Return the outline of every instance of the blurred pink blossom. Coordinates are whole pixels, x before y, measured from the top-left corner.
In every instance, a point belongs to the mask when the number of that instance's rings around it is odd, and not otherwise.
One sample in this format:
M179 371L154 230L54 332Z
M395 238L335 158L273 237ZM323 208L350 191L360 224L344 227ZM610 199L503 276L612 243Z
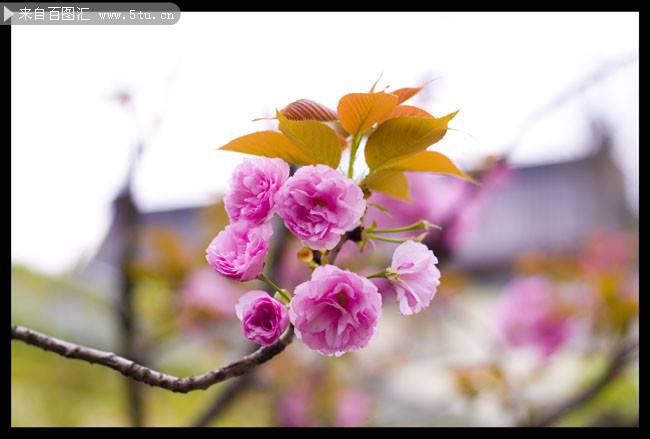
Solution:
M370 401L366 394L356 389L345 389L338 393L335 414L333 422L334 426L343 427L354 427L366 425L370 409Z
M510 182L514 172L511 167L502 161L497 163L491 167L486 172L480 179L480 187L477 187L470 183L457 180L457 184L464 184L465 191L462 194L463 200L459 201L456 208L457 212L448 226L444 235L444 239L447 246L451 248L458 248L480 221L482 213L487 203L489 203L494 194L503 188Z
M628 233L618 230L600 230L591 234L587 239L581 255L581 264L584 270L589 273L594 273L611 269L624 268L631 263L634 255L634 244L631 237Z
M369 224L374 220L380 228L400 227L425 219L433 223L440 224L446 222L465 195L470 183L451 177L419 173L407 173L410 188L411 202L404 201L376 192L370 197L369 201L380 205L388 209L388 214L372 206L368 208L365 223Z
M315 423L311 413L313 394L308 386L296 386L282 396L278 404L278 412L279 422L281 426L292 427L305 427L314 426Z
M203 321L209 321L224 317L234 317L235 306L240 292L234 282L215 275L208 267L191 273L184 282L181 288L179 301L181 319L188 329L195 329Z
M545 359L556 351L568 338L571 332L570 323L567 316L560 312L561 305L558 301L557 294L553 285L549 280L542 276L532 276L513 280L506 286L495 312L497 331L505 343L513 347L531 346L537 348Z
M388 208L389 213L383 212L373 206L369 206L364 223L369 224L374 220L379 228L400 227L423 219L445 227L443 234L445 243L452 248L456 248L480 220L481 213L486 203L495 192L502 188L510 181L512 170L505 162L498 162L487 171L480 180L480 187L464 180L449 176L423 173L407 173L410 188L411 202L406 202L375 192L368 201ZM430 233L440 233L435 230Z

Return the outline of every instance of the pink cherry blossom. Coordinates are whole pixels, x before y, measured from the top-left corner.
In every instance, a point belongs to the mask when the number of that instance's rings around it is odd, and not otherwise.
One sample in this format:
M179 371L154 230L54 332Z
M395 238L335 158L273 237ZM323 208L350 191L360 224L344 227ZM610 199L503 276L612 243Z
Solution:
M312 249L321 250L332 249L338 242L342 235L358 226L366 207L366 201L360 188L351 180L345 177L337 171L325 165L303 166L291 177L287 181L275 195L275 200L278 207L278 213L283 219L286 227Z
M237 316L242 323L242 330L244 334L248 339L265 346L273 344L281 335L287 327L289 322L288 314L284 305L278 300L270 296L266 292L259 290L253 290L241 296L235 308Z
M210 266L219 273L230 278L242 281L254 279L262 272L264 261L269 249L268 241L273 232L270 223L258 226L246 221L239 221L228 226L213 239L206 251L206 259Z
M289 176L289 165L281 159L277 158L256 157L245 161L237 166L232 176L230 192L225 196L224 205L232 223L244 219L259 225L269 220L275 210L274 196Z
M543 276L530 276L528 277L515 279L506 286L502 297L496 308L495 315L498 334L506 344L516 347L529 346L537 348L544 357L548 357L558 349L568 338L570 334L570 324L567 316L558 313L558 298L551 282Z
M315 268L311 280L303 283L296 287L294 296L290 304L290 320L294 324L297 337L310 348L329 356L339 356L346 352L358 350L366 346L374 335L381 312L381 296L374 285L367 279L356 274L331 265L326 265Z
M400 311L404 316L418 313L429 305L435 294L440 281L440 272L436 266L438 261L434 254L424 244L409 240L399 245L394 252L390 269L389 278L396 290Z

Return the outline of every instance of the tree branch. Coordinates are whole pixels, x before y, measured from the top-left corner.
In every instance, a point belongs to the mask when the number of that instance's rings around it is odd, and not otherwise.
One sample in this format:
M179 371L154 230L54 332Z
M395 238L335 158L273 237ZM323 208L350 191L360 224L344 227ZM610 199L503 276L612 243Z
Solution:
M294 334L293 324L288 329L278 341L272 345L259 348L254 352L222 368L212 370L201 375L180 378L147 367L113 353L99 350L59 339L19 325L12 325L11 332L11 340L19 340L42 349L56 353L66 358L83 360L92 364L96 364L111 368L136 381L179 393L186 393L196 390L205 390L213 385L245 374L279 354L292 342ZM330 263L334 263L339 250L350 237L352 232L347 232L340 240L331 256ZM233 396L239 391L238 386L234 386ZM227 400L233 399L228 396Z
M248 372L257 366L264 363L282 352L293 339L293 326L291 326L279 340L272 345L260 348L254 352L224 367L210 371L201 375L180 378L154 370L112 353L99 350L76 344L49 336L22 326L12 325L11 332L11 338L58 354L67 358L77 359L111 368L134 380L175 392L180 393L185 393L196 390L205 390L213 385L244 374Z
M549 426L561 419L570 412L578 408L589 401L600 393L613 379L617 377L629 360L631 355L638 347L638 342L624 345L615 351L606 369L600 377L587 388L559 406L550 410L549 412L541 416L536 420L525 425L526 426L540 427Z
M145 145L141 142L136 145L134 156L130 164L127 179L123 189L114 201L114 223L117 228L117 235L120 248L118 283L119 282L118 294L115 303L115 313L117 318L119 338L119 353L131 359L136 362L144 364L145 356L142 350L136 348L136 338L137 316L134 311L135 287L131 267L137 252L137 246L140 222L140 212L133 198L131 184L140 153ZM125 380L131 422L133 426L142 426L144 422L144 408L141 384L130 380Z
M197 417L191 424L192 427L204 427L208 425L222 413L241 393L251 387L256 381L256 376L254 372L250 373L230 381L228 384Z

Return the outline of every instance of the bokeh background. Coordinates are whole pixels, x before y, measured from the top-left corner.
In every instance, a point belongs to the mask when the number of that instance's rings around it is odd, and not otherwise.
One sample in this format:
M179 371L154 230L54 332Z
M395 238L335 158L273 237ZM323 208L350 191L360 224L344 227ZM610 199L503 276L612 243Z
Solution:
M230 283L209 270L203 258L205 246L228 222L221 201L232 171L244 156L215 149L244 133L275 127L270 120L255 121L302 97L333 107L345 93L367 91L382 72L379 89L430 84L411 101L437 116L461 109L438 148L482 182L479 188L446 177L410 175L415 202L408 205L376 195L374 200L394 209L393 218L375 210L372 217L384 225L426 219L446 226L425 241L439 257L443 283L429 309L416 316L402 317L385 287L385 307L377 337L367 349L335 359L320 357L298 342L247 378L183 396L131 382L109 369L65 359L16 342L12 343L12 424L16 426L159 425L638 425L638 342L639 14L633 13L184 13L174 26L12 26L12 322L101 349L118 351L177 376L200 373L238 358L252 348L241 334L233 308L239 294L258 285ZM301 245L292 238L276 232L272 270L285 286L296 285L310 272L294 258ZM350 243L339 259L342 265L371 273L390 257L391 245L360 251Z

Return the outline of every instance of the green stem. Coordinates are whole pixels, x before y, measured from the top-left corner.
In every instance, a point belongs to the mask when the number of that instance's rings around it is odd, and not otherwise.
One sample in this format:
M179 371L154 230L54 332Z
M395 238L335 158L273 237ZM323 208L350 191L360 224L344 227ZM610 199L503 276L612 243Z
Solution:
M403 243L409 239L395 239L378 236L370 234L367 236L371 239L375 239L381 241L392 243Z
M278 290L276 294L276 296L279 295L281 301L288 305L289 304L291 300L291 296L289 294L287 290Z
M261 274L256 278L259 280L264 282L272 288L273 290L278 292L284 295L283 292L287 290L284 290L269 279L263 274Z
M419 221L419 222L406 226L398 228L374 229L369 230L372 233L395 233L408 231L413 230L426 229L430 227L438 228L441 231L442 227L430 223L424 220Z
M369 279L374 278L385 278L386 276L386 270L381 271L367 276L364 276Z
M356 158L356 154L362 137L360 134L356 134L353 140L352 144L350 148L350 158L348 168L348 178L352 179L354 175L354 163Z

